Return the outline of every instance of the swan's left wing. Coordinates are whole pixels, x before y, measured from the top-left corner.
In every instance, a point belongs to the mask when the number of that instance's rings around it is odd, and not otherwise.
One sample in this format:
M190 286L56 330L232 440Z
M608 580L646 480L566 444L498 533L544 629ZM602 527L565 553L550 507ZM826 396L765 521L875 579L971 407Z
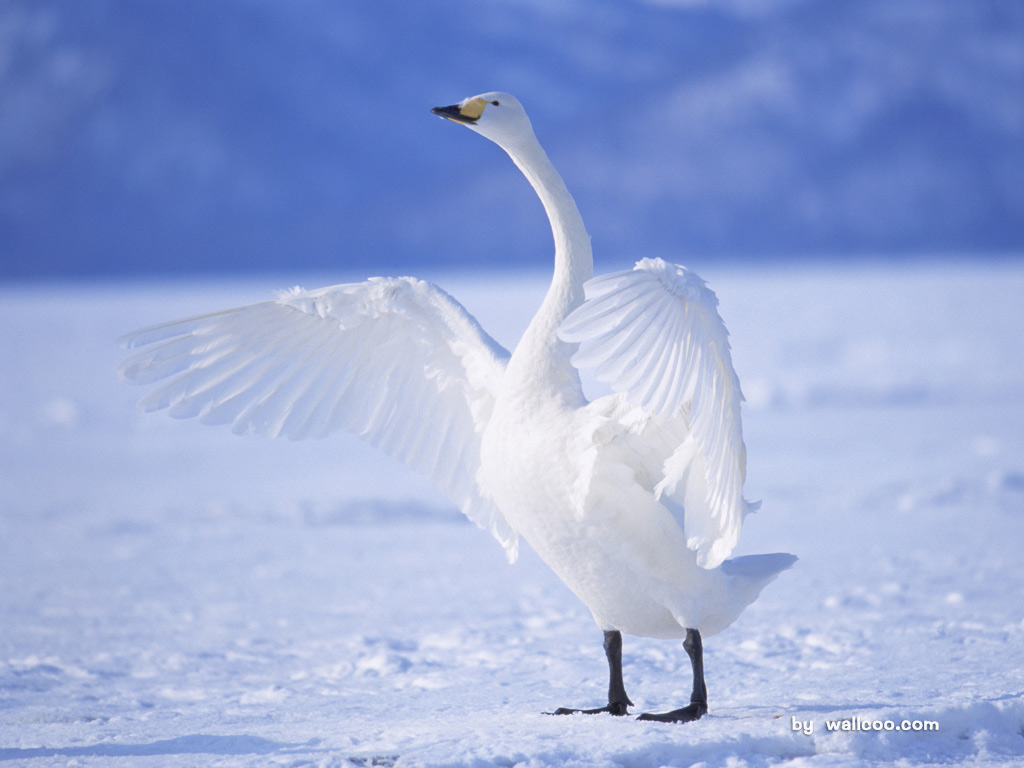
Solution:
M649 428L666 435L684 435L670 453L655 452L663 466L648 468L661 478L652 490L684 510L682 525L689 545L703 567L715 567L725 559L738 541L742 520L749 508L741 493L746 469L740 417L741 390L731 360L727 331L717 311L717 299L700 278L687 269L656 259L643 259L632 269L596 278L585 284L586 301L563 321L558 334L563 340L580 344L572 362L579 368L594 368L598 379L606 382L646 415Z
M513 559L518 538L501 513L480 490L476 480L481 432L488 419L508 355L453 298L432 284L410 278L374 278L366 282L282 293L278 299L147 329L124 338L126 347L141 348L118 369L124 378L143 384L161 382L139 404L148 411L164 409L177 418L195 417L205 424L230 424L234 432L297 439L322 437L341 430L357 435L424 474L474 522L493 533Z

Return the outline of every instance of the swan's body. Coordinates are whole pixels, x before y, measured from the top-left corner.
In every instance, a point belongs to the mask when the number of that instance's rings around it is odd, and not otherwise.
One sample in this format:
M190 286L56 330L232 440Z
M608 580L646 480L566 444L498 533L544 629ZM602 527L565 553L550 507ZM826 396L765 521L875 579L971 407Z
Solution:
M684 637L695 669L692 706L657 718L689 721L706 711L699 637L725 629L777 574L796 559L789 555L763 555L727 560L749 507L741 492L746 465L738 412L741 398L715 296L688 270L657 260L643 259L635 269L593 280L590 241L574 202L535 137L524 109L510 95L491 92L433 112L468 126L504 148L537 191L549 216L555 240L555 275L545 300L512 355L493 342L457 302L435 286L409 278L381 279L311 291L294 290L273 301L161 326L128 337L129 346L147 346L122 365L123 376L143 382L171 379L142 402L147 409L169 408L171 415L233 425L235 432L299 438L326 435L341 428L359 435L429 476L477 524L491 531L514 561L521 535L591 611L605 635L612 681L606 711L625 714L627 703L619 663L622 633L663 638ZM576 365L592 367L617 393L587 403Z

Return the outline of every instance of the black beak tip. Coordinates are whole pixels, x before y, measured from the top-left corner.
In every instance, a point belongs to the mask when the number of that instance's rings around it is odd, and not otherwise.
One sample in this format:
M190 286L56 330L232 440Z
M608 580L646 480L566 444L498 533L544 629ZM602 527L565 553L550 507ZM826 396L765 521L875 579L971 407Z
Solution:
M432 114L457 122L467 124L473 124L477 120L464 116L461 112L459 105L450 105L452 106L435 107L430 110Z

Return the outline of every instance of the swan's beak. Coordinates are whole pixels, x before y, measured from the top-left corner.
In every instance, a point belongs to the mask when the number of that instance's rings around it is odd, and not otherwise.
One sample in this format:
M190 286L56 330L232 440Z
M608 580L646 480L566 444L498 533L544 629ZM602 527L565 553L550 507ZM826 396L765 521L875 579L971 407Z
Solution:
M436 107L430 110L434 114L452 121L465 124L475 124L483 113L486 102L478 97L474 97L466 100L458 104L444 107Z

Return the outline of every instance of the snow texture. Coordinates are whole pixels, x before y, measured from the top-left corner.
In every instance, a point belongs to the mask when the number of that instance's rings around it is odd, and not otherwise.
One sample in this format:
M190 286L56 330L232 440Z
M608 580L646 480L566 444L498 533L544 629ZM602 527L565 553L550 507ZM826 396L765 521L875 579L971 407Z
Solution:
M305 442L234 437L229 430L137 411L138 390L120 382L113 371L123 354L113 341L124 332L169 319L258 301L279 285L245 284L0 287L0 744L0 766L707 766L1019 765L1024 751L1024 578L1020 552L1024 534L1024 264L963 261L926 267L764 268L692 264L718 295L745 395L744 428L749 453L747 495L764 500L762 511L747 518L738 554L790 550L802 558L727 630L704 647L711 713L699 722L680 726L601 716L548 717L554 707L602 705L607 681L600 634L585 610L529 550L511 567L495 542L394 461L344 436ZM458 298L500 344L512 346L543 295L546 275L471 277L423 273ZM690 666L678 643L626 637L624 644L625 683L637 712L679 707L689 698ZM827 719L936 721L939 731L826 731Z

